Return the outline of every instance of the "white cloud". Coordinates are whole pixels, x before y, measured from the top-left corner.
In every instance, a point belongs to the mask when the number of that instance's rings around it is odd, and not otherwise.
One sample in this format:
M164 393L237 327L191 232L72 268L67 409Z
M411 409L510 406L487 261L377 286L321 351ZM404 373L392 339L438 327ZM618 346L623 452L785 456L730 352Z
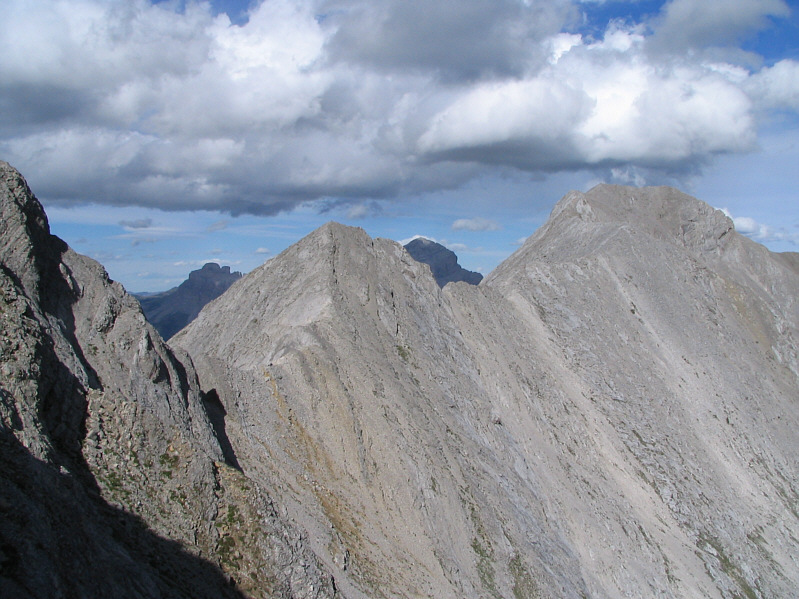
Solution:
M733 217L727 209L721 209L725 214L732 219L736 231L752 239L761 243L782 242L787 242L799 246L799 231L791 231L784 228L776 228L760 222L750 217Z
M142 219L126 220L121 220L118 224L127 230L146 229L150 228L153 224L152 218L140 218Z
M600 40L565 32L575 5L562 0L443 0L433 5L424 1L272 0L253 3L247 23L233 26L225 15L214 16L209 3L152 4L145 0L7 0L0 26L0 154L25 173L39 194L48 201L147 206L171 210L205 209L267 214L292 208L307 200L343 201L351 205L349 218L363 217L371 199L408 197L431 190L455 189L472 179L511 168L535 174L582 170L633 169L628 172L691 172L718 154L745 152L756 146L755 114L773 109L799 111L798 64L789 59L752 73L733 62L708 59L691 47L725 42L724 28L735 40L786 12L782 0L719 0L703 3L675 0L666 5L652 37L645 23L609 26ZM651 51L654 43L683 26L687 46L669 45L670 55Z
M496 231L500 229L500 225L496 221L479 217L468 219L458 219L453 222L451 226L452 230L459 231L470 231L474 232L483 231Z
M682 53L688 48L731 44L767 26L769 17L784 17L790 15L790 10L784 0L703 0L699 3L695 0L670 0L662 10L662 17L655 33L655 40L661 45Z
M221 220L212 223L206 227L205 231L209 233L218 231L226 229L228 226L228 220Z
M755 133L749 97L714 64L666 66L649 62L641 33L613 28L603 41L573 44L549 66L527 79L484 84L470 87L432 118L426 132L418 139L421 152L446 152L449 158L490 162L503 158L500 151L504 143L512 156L505 159L513 165L550 170L610 162L665 166L707 157L715 153L743 151L753 148Z
M369 213L368 207L362 204L358 204L350 207L347 212L347 217L351 219L357 219L364 218Z
M746 83L745 88L761 109L785 109L799 112L799 62L787 59L778 62L772 67L763 69L751 77Z
M423 153L440 152L456 149L480 147L504 142L538 139L551 142L570 134L574 123L583 121L590 112L590 98L580 90L551 77L537 77L526 80L514 80L487 83L468 88L446 108L432 118L428 130L420 137L418 146Z
M254 253L264 255L270 254L271 252L268 248L262 247L260 247L256 249Z

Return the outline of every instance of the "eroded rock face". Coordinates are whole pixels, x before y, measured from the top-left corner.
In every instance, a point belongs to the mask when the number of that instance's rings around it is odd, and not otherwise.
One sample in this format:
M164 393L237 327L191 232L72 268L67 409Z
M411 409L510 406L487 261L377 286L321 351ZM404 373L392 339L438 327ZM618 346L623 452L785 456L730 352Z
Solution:
M429 271L394 242L370 239L363 231L330 223L247 276L172 340L191 354L204 389L214 391L227 413L226 430L244 473L267 488L308 535L315 554L334 573L338 587L351 597L495 597L786 596L799 586L796 448L799 444L797 345L799 279L794 256L777 256L734 232L731 221L705 204L669 188L641 189L601 186L586 194L571 193L557 205L549 222L478 287L457 283L440 288Z
M302 534L283 519L266 493L226 462L220 439L225 431L210 421L191 361L169 349L145 319L137 302L94 261L76 254L49 231L44 211L19 173L0 161L0 477L0 586L7 597L242 597L329 597L335 594L332 579L320 569Z
M137 303L93 261L78 255L48 232L45 214L18 172L0 162L0 586L11 597L758 597L790 597L799 586L798 553L799 357L799 260L795 254L775 255L736 233L725 215L673 189L602 186L564 197L549 221L479 286L455 283L443 287L399 245L334 223L325 226L247 276L211 303L168 346L145 320Z
M142 295L137 295L145 315L164 339L168 339L195 318L205 305L218 297L243 275L239 272L231 272L230 267L208 262L200 269L191 272L187 280L176 287L162 293Z

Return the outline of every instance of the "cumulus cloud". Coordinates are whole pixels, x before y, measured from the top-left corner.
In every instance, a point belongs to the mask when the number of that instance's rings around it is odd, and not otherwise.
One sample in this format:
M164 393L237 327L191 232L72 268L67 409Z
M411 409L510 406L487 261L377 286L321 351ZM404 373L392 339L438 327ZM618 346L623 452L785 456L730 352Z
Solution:
M575 32L581 3L564 0L308 0L266 0L252 3L246 23L232 24L226 14L214 14L209 3L151 3L146 0L7 0L0 26L0 154L24 172L39 195L50 202L140 205L172 210L205 209L268 215L313 199L351 204L350 218L358 218L373 199L400 198L433 190L454 189L473 179L511 169L538 175L568 170L628 170L636 173L690 172L719 154L748 151L756 146L756 116L760 110L798 110L796 61L786 60L760 70L705 56L694 48L737 40L787 13L783 0L715 0L705 3L672 0L653 23L607 24L601 36L585 37ZM668 53L652 51L665 39L671 40Z
M726 208L721 208L722 212L732 220L736 231L752 239L761 243L778 242L787 242L799 246L799 231L792 231L785 228L777 228L760 222L750 217L733 216Z
M371 67L383 71L429 72L447 81L470 81L487 77L506 76L521 76L546 57L540 42L559 32L564 23L576 14L568 2L533 0L525 3L515 0L445 0L357 1L339 3L344 7L330 20L339 24L329 43L332 59Z
M703 48L709 46L733 44L753 33L767 27L771 17L787 17L791 11L784 0L704 0L700 2L693 0L672 0L666 4L658 21L654 39L657 44L681 53L690 48Z
M492 220L479 217L468 219L458 219L453 222L451 226L452 230L459 231L469 231L473 232L484 231L498 231L501 227L497 222Z
M745 88L761 109L776 109L791 110L799 112L799 61L786 59L778 62L772 67L763 69L748 79Z

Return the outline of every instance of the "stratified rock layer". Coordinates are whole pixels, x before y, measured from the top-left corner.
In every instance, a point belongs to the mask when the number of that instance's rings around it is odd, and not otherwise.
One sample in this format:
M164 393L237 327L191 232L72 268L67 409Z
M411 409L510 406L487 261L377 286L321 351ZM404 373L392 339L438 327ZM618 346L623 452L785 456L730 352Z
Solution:
M232 458L219 405L211 395L202 399L193 366L186 356L176 356L145 320L137 302L94 261L75 253L49 231L44 211L19 173L0 161L0 595L11 598L137 598L256 597L329 597L335 595L333 579L321 570L302 535L280 515L265 492L223 460Z
M264 487L308 535L315 554L334 573L338 588L350 597L784 597L799 589L799 473L795 453L799 443L799 368L797 358L799 278L796 256L775 255L736 233L725 215L673 189L600 186L586 194L570 193L554 208L551 220L478 287L457 283L440 288L429 272L397 244L329 223L240 281L171 341L191 353L203 388L218 397L227 414L226 431L244 473Z

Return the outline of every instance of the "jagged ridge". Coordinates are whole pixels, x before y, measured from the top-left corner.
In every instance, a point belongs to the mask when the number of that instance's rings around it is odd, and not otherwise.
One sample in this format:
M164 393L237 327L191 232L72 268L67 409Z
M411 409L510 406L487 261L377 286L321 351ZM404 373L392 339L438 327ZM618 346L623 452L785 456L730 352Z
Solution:
M218 405L212 395L202 398L193 365L184 354L176 355L145 320L137 302L94 261L75 253L50 233L44 211L19 173L0 162L0 421L0 586L7 597L170 597L260 597L334 597L334 584L307 549L304 537L279 515L268 496L257 484L223 462L224 421L209 418L206 408Z
M415 264L397 244L329 223L244 279L172 340L193 355L204 387L215 389L232 418L228 428L244 470L273 487L293 518L310 533L316 552L349 596L685 596L784 595L799 583L792 562L799 524L791 506L796 499L796 396L797 272L788 262L735 233L726 216L670 188L642 189L601 186L586 194L572 193L556 206L550 222L479 286L438 286L427 269Z
M428 267L415 261L401 246L331 222L230 287L172 340L174 352L145 321L138 306L95 262L75 254L49 233L43 211L18 173L2 162L0 275L2 334L0 361L0 560L3 590L24 597L66 596L489 597L789 596L797 586L797 434L799 256L774 254L736 233L724 215L674 189L603 186L564 197L545 226L479 286L437 284Z

